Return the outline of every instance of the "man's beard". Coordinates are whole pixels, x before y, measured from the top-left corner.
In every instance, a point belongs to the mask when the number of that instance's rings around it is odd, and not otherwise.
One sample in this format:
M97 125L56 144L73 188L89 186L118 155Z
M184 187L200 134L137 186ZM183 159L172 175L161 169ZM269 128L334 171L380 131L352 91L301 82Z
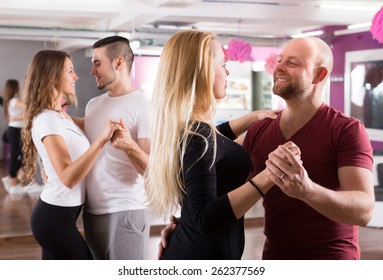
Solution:
M109 82L103 83L101 84L100 82L97 86L97 88L100 90L104 90L108 85L112 84L115 80L115 76L108 81Z
M279 96L285 100L293 99L297 97L301 96L307 91L308 87L302 83L296 83L294 84L290 83L286 86L282 87L276 87L274 84L273 88L273 92L274 94Z

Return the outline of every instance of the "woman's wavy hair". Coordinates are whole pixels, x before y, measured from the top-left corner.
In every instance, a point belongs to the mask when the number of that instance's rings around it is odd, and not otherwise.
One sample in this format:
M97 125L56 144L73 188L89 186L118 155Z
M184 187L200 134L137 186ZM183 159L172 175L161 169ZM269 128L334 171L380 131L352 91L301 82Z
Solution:
M212 49L212 41L217 38L213 33L194 30L185 30L175 34L165 43L160 61L152 98L151 151L147 170L145 177L146 191L153 211L161 215L165 218L177 210L178 205L182 204L182 198L184 191L182 172L182 161L188 140L191 135L196 135L195 129L203 117L212 117L215 110L215 101L213 89L215 69L214 56ZM215 133L212 126L212 133L215 140Z
M64 63L67 58L71 59L70 55L64 51L54 50L43 50L35 54L29 66L27 73L23 90L23 99L25 104L24 121L24 128L22 131L22 138L23 148L22 146L24 169L29 180L33 181L37 160L37 152L32 139L32 128L34 118L45 109L54 109L54 105L59 97L56 92L61 92L64 72ZM63 106L74 104L76 105L77 101L76 97L64 93Z

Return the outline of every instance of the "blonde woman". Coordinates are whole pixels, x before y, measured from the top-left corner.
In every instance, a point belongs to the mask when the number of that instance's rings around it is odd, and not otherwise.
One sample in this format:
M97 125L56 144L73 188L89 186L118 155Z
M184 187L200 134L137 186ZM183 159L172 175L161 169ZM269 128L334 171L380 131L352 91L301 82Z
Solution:
M41 158L47 178L47 182L34 209L31 219L32 231L37 242L42 246L42 259L93 259L91 253L85 241L76 226L76 222L85 200L85 177L91 168L96 158L105 144L110 140L115 130L122 128L118 123L109 121L101 134L91 145L82 130L76 125L68 114L64 111L63 106L76 103L75 84L78 79L73 66L70 56L65 52L53 50L44 50L37 53L32 60L27 74L25 88L25 128L22 135L25 171L29 179L33 180L33 176L36 166L37 152Z
M162 259L241 259L244 247L244 231L243 216L268 190L274 183L262 172L247 181L252 165L251 158L243 148L233 140L247 129L253 122L266 118L276 118L276 111L258 111L216 127L213 122L215 100L225 97L226 79L229 72L226 68L224 53L214 34L195 30L188 30L177 33L171 37L165 45L162 53L152 100L152 130L149 163L146 175L147 194L153 210L164 217L169 217L180 205L181 211L179 223L170 237L167 248L163 252ZM289 156L294 156L293 152L298 153L298 149L292 143L288 143L285 150Z

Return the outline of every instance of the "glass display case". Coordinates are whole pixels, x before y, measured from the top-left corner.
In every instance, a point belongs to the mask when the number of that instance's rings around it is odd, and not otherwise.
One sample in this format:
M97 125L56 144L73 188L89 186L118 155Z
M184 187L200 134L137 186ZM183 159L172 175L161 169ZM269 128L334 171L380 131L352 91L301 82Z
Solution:
M217 109L234 109L247 110L251 110L251 83L250 79L242 78L231 78L227 77L227 86L226 90L227 96L217 102Z
M246 62L240 63L237 61L226 61L226 67L230 73L226 79L226 97L222 99L217 101L216 112L214 118L216 125L221 123L244 115L252 111L252 79L251 74L252 62Z

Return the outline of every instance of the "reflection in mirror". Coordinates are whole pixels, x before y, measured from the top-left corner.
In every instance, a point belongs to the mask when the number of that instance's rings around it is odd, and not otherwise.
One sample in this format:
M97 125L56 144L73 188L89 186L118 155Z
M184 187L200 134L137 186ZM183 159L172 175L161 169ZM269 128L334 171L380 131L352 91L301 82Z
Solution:
M350 52L346 53L345 90L345 113L357 118L363 122L369 134L371 140L383 141L383 49L376 49L378 50L373 50Z

